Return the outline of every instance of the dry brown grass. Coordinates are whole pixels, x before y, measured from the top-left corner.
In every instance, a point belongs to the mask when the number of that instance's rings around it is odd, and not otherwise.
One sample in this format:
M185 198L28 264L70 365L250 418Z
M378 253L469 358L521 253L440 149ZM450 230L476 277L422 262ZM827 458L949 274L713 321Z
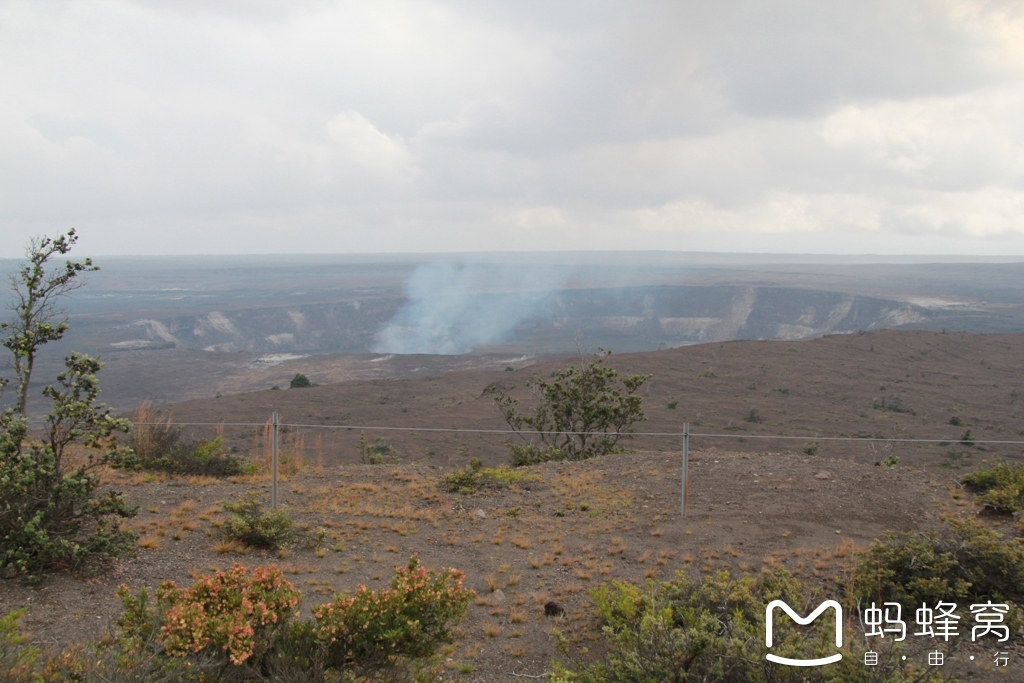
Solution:
M521 549L528 549L532 547L532 542L527 538L520 535L517 535L512 538L511 542L517 547Z

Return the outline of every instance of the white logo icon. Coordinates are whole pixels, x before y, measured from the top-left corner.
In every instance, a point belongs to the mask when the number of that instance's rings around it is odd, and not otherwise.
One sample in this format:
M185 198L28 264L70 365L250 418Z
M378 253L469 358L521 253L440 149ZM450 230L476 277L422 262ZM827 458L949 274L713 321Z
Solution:
M773 609L779 607L799 625L808 625L829 608L835 608L836 648L842 648L842 606L834 600L826 600L805 618L799 615L782 600L774 600L767 605L766 612L766 646L770 648L773 643ZM793 666L819 666L840 661L842 657L842 653L837 653L828 657L808 660L791 659L771 654L766 654L766 659L775 663Z

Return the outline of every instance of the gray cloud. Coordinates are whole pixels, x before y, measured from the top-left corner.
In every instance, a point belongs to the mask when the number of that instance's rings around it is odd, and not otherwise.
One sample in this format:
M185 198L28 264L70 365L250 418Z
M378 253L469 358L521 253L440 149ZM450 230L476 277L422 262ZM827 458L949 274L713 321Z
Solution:
M0 254L17 257L27 235L77 226L92 253L693 248L730 250L772 243L780 250L821 250L858 248L843 235L860 235L877 251L909 248L902 235L918 235L921 249L1005 253L1024 244L1024 128L1018 119L1024 100L1024 16L1017 3L954 0L893 3L882 0L752 2L486 2L386 0L373 4L310 0L299 3L10 0L0 6Z

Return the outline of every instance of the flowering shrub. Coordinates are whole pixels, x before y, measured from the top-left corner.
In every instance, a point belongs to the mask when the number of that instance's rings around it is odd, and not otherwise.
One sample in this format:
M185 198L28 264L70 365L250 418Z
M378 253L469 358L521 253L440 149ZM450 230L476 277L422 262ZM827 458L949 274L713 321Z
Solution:
M374 591L361 584L353 594L338 594L332 602L321 604L313 609L314 620L313 635L324 651L327 668L343 668L356 662L365 667L385 666L401 657L419 658L431 656L440 644L452 642L451 627L464 616L472 591L463 588L464 573L458 570L447 569L436 575L428 572L414 555L405 568L397 567L390 588Z
M167 653L173 655L197 653L213 646L227 653L231 663L238 665L253 655L258 643L265 647L275 627L283 625L292 615L302 596L283 576L283 572L275 566L255 568L249 576L244 566L236 564L228 570L205 576L194 576L196 583L182 590L172 581L164 582L157 591L157 598L162 624L159 629L159 637ZM125 615L119 624L123 628L132 624L140 626L145 622L146 598L144 591L137 599L131 596L123 585L118 591L125 605Z
M302 596L283 576L283 572L275 566L255 568L250 578L242 565L234 564L229 571L197 578L197 583L182 591L171 580L162 584L157 594L158 603L163 607L164 625L160 631L169 654L181 654L188 651L199 652L212 643L228 652L232 663L239 664L253 654L257 638L275 625L281 624L289 618Z
M341 594L313 609L314 620L300 621L292 618L301 596L275 566L253 569L251 574L241 565L206 576L194 576L196 583L183 590L168 580L157 591L157 607L150 607L145 589L134 597L124 585L118 589L125 608L118 622L118 641L125 660L117 667L147 668L151 657L168 663L185 662L201 680L263 679L316 681L347 680L356 673L371 675L382 669L409 665L412 672L442 644L452 642L451 629L464 615L473 592L463 588L463 572L448 568L437 574L426 571L414 554L406 567L397 567L390 587L376 591L361 586L352 594Z

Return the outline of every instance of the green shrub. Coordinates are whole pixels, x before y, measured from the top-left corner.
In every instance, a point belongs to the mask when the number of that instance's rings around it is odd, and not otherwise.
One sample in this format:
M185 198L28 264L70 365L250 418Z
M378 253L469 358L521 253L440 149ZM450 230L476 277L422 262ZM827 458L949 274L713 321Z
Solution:
M914 413L914 411L904 406L902 398L895 395L888 395L874 401L872 407L879 410L901 413Z
M879 466L891 469L895 469L898 465L900 461L899 456L892 455L888 455L879 461Z
M231 540L236 540L254 547L275 549L286 545L295 539L294 525L288 513L282 509L263 511L260 493L250 492L239 501L224 504L225 510L233 513L224 524L224 535Z
M545 462L557 462L567 460L567 455L557 447L551 446L541 448L533 444L511 444L507 445L510 458L510 466L515 467L521 467L533 465Z
M943 461L940 467L951 470L960 469L969 464L969 460L972 456L970 452L954 449L950 449L947 453L943 454ZM949 445L949 442L940 443L940 446L945 445Z
M925 533L914 531L899 533L888 532L875 541L858 564L855 574L855 592L858 597L877 602L891 601L900 603L909 609L920 607L921 603L967 599L977 602L991 600L1019 605L1024 604L1024 540L1010 539L972 519L950 518L943 533Z
M478 490L479 486L479 480L476 472L467 467L463 468L456 468L452 471L444 475L441 480L441 489L450 493L471 494Z
M500 465L495 468L484 468L479 471L479 477L483 481L485 486L491 486L497 488L508 488L521 484L539 481L541 480L540 475L536 474L518 471L506 465Z
M251 472L253 468L250 463L225 451L222 437L190 443L183 440L180 428L172 423L169 416L157 418L146 403L137 411L134 426L129 436L127 451L123 452L111 463L114 468L137 471L156 471L182 475L230 476Z
M291 379L289 387L292 388L307 388L313 386L313 383L304 374L298 373Z
M1017 512L1024 509L1024 464L1001 462L991 468L982 468L961 478L961 482L980 493L979 500L997 509L1008 512Z
M950 418L948 423L953 426L962 426L962 421L960 417L955 415Z
M383 439L377 439L375 443L370 444L365 437L365 433L361 433L358 446L362 463L371 465L390 464L399 464L401 460L393 446Z
M25 637L18 632L17 623L25 615L25 609L9 611L6 616L0 619L0 679L6 683L33 683L37 680L34 676L35 666L41 652L36 648L25 644Z
M58 375L58 386L44 388L44 395L51 399L54 408L47 417L43 440L37 441L30 437L25 417L9 408L0 414L0 568L34 578L48 570L76 570L90 557L104 558L124 556L134 549L134 534L121 528L120 521L136 514L119 493L110 491L100 494L97 470L111 459L114 451L107 446L114 431L127 431L128 421L113 417L105 406L93 404L99 389L95 374L102 365L96 359L73 352L65 361L66 370ZM87 455L83 462L71 468L66 449L76 441L85 446Z
M104 405L95 403L100 389L96 374L102 366L98 359L71 350L54 385L44 387L41 393L51 404L41 430L29 435L27 412L33 370L42 345L62 339L70 326L60 307L60 299L80 286L76 279L79 274L98 270L88 258L81 262L66 260L59 266L50 265L54 257L66 255L78 239L73 229L63 235L30 239L25 258L8 280L14 297L9 307L12 317L0 325L4 335L0 342L11 353L10 366L16 378L17 396L12 405L0 411L0 570L38 579L42 571L76 569L89 557L107 558L122 555L134 548L134 534L121 528L121 520L136 514L116 491L99 492L98 470L109 463L118 449L111 447L113 433L128 431L129 421L112 416ZM10 381L0 377L0 394ZM81 449L71 458L72 447Z
M7 683L167 683L173 681L199 681L202 673L208 669L199 661L192 662L156 656L151 652L138 651L129 643L122 640L109 639L91 646L72 646L57 655L44 658L39 649L27 644L23 635L17 631L17 621L25 610L17 610L0 619L0 681Z
M475 458L465 468L456 468L442 477L441 487L444 491L452 493L471 494L481 489L505 489L519 484L541 480L539 475L520 472L503 465L496 468L482 468L479 460Z
M628 437L633 425L646 419L642 407L642 398L637 392L650 376L632 375L619 379L617 370L603 365L606 353L587 364L552 373L553 382L537 377L526 382L537 400L532 410L521 410L519 400L502 391L494 398L508 425L523 438L526 448L509 445L512 460L527 460L559 453L562 459L576 461L619 451L618 443L624 437Z
M405 568L397 567L389 588L374 592L361 584L353 594L339 594L330 602L313 608L314 623L312 629L317 644L325 650L326 667L337 669L356 666L371 670L385 667L396 658L422 658L432 656L441 644L452 642L452 628L465 614L472 592L463 587L464 574L458 570L448 569L436 575L428 572L414 555Z
M116 468L129 470L162 472L181 475L231 476L253 472L253 467L251 463L225 452L222 437L217 437L211 440L201 440L192 444L178 443L166 451L143 455L133 451L134 455L121 458L113 464Z
M733 578L725 571L692 583L679 571L674 580L660 583L649 582L643 587L620 581L591 590L597 612L604 622L605 654L601 660L576 661L574 671L556 665L552 681L576 681L580 683L677 683L705 681L764 683L779 681L802 681L815 682L941 680L939 676L929 677L897 656L900 646L895 646L877 667L865 668L860 659L864 649L847 633L847 656L835 664L807 669L775 665L766 661L764 610L769 602L780 598L804 615L819 601L806 599L801 585L784 569L765 570L759 577ZM826 629L803 630L787 619L774 621L772 654L799 659L825 657L835 652L834 631Z

